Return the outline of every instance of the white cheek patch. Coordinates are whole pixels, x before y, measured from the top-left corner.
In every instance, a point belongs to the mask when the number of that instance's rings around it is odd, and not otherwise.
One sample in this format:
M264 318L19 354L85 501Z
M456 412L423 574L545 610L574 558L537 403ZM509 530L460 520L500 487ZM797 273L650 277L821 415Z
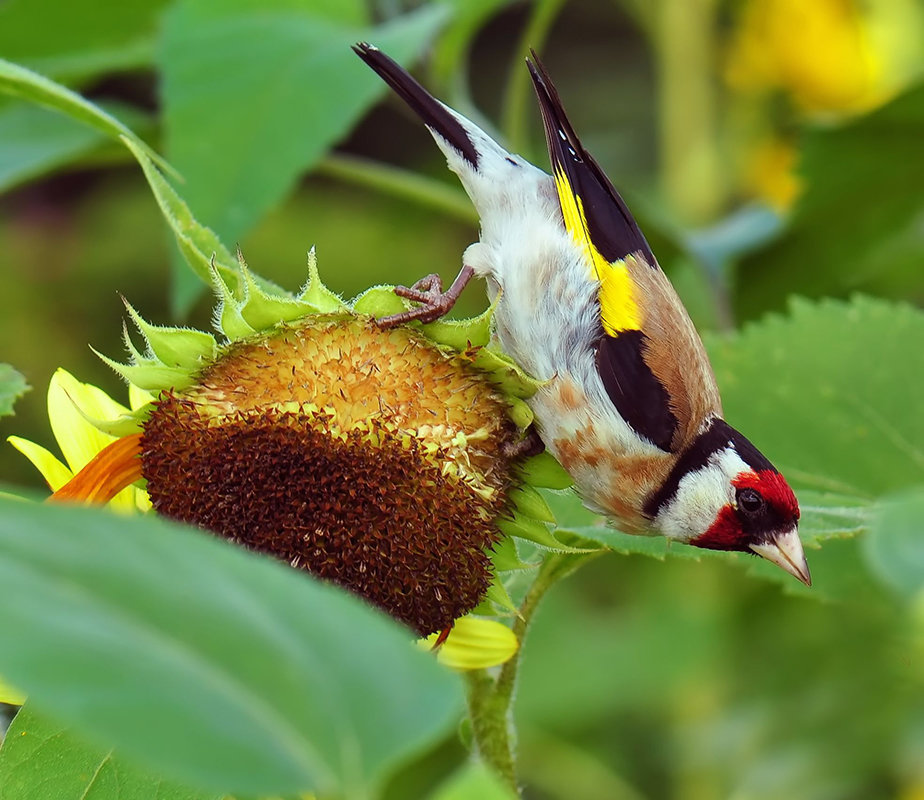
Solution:
M655 519L655 524L667 538L687 542L705 533L713 523L722 507L734 503L735 491L732 481L739 473L750 469L733 448L729 446L712 455L705 466L682 477L674 496L662 509Z

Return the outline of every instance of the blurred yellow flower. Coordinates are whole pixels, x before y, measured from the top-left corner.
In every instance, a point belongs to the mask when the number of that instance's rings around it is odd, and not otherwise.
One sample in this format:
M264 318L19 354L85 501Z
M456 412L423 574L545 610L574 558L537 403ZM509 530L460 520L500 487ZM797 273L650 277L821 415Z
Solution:
M801 183L795 171L797 150L793 143L782 139L768 139L758 144L753 151L750 164L745 175L745 186L751 193L766 200L770 206L779 212L785 211L791 207L801 189Z
M731 87L743 92L784 91L802 111L812 114L842 114L867 110L886 101L907 78L920 51L921 9L907 0L749 0L744 5L738 27L733 36L726 66L726 77Z
M519 644L515 635L510 628L498 621L468 615L457 619L449 635L437 651L437 661L456 670L472 670L496 666L509 660L517 652ZM435 633L421 641L421 645L431 647L438 639L440 633Z
M82 382L60 367L53 376L48 389L47 406L52 431L64 457L66 464L42 446L17 436L8 436L8 441L32 462L45 479L52 491L57 491L109 444L116 441L117 437L102 432L89 420L110 421L129 413L130 409L117 402L96 386ZM119 511L149 510L150 503L144 490L129 486L117 494L109 504ZM133 386L129 386L129 397L132 410L141 407L152 399L151 395Z

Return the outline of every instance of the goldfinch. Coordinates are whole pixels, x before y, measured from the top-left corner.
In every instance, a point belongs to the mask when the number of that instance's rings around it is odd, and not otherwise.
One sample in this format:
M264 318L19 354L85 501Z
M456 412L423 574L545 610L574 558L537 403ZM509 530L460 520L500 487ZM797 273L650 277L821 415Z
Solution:
M553 175L508 152L473 123L434 98L398 64L369 43L359 43L353 49L422 119L471 199L480 217L480 240L465 250L462 270L450 290L442 292L438 276L430 276L400 293L423 304L384 322L393 325L413 319L431 320L446 312L473 275L486 278L490 299L496 300L495 335L502 348L542 385L530 401L541 441L571 475L585 505L628 533L655 534L701 548L756 553L810 586L810 574L798 533L799 505L786 480L750 441L724 421L718 388L700 337L625 203L573 131L556 90L535 55L527 63L538 98Z

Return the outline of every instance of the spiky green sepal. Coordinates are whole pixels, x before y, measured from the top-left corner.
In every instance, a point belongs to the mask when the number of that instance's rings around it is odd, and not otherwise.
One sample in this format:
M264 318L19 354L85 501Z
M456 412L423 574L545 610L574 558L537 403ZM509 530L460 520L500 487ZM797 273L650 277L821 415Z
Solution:
M146 322L126 300L128 314L144 340L144 352L138 351L127 332L125 338L130 357L128 365L97 354L128 382L148 391L180 390L190 385L201 370L216 359L228 346L272 330L282 324L293 324L311 315L338 313L379 318L407 310L409 303L396 295L393 286L383 285L370 288L350 302L345 301L325 286L319 276L316 256L313 248L308 256L308 279L298 295L274 290L253 275L239 253L236 280L228 280L222 271L213 265L210 271L212 286L217 298L214 324L224 341L220 345L212 334L183 327L159 326ZM491 347L491 327L493 312L492 306L481 314L466 320L439 320L419 327L426 337L442 348L465 356L509 397L509 416L518 427L525 430L533 421L532 412L523 400L531 396L541 384L528 376L507 356Z

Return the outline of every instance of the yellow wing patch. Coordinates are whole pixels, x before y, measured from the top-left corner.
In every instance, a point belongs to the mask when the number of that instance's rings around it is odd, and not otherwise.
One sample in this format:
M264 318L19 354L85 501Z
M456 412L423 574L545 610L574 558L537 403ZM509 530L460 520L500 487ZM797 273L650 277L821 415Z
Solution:
M642 329L642 313L634 297L634 285L625 260L610 262L598 251L591 240L581 198L573 190L564 173L556 168L554 177L566 228L584 253L592 275L600 282L599 299L601 307L601 319L605 332L611 336L617 336L621 331Z

